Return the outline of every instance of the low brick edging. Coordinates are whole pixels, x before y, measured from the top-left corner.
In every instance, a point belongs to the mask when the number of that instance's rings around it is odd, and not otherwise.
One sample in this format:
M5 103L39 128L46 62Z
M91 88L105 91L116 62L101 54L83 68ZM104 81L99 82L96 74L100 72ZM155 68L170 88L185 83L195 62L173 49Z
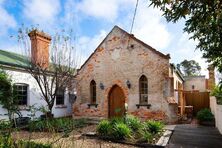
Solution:
M146 143L135 143L129 142L122 140L115 140L111 138L106 138L102 137L102 138L96 135L97 134L91 134L93 133L87 134L88 133L82 135L85 136L89 138L103 140L105 141L117 143L129 145L139 147L150 147L159 148L163 148L166 146L157 145Z

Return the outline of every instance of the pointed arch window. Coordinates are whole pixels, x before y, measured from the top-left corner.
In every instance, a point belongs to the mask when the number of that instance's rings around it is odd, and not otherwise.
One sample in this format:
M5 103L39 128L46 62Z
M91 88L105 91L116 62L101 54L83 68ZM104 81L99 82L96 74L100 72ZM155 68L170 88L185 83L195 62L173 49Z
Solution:
M139 80L139 88L140 100L140 104L148 104L148 81L146 76L144 75L142 75Z
M91 103L94 104L96 103L96 83L93 79L90 83L90 93L91 99Z

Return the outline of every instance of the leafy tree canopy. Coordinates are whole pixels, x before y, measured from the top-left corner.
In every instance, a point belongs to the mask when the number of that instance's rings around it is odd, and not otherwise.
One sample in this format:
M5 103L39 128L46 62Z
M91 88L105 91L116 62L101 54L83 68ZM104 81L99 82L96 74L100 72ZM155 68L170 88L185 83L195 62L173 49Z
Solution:
M184 31L190 34L192 39L200 41L197 46L203 53L203 57L208 59L210 63L212 61L221 73L222 71L222 0L151 0L151 5L158 8L165 13L162 14L168 22L177 22L180 18L185 18L186 20Z
M8 111L8 114L9 120L12 120L15 113L16 114L20 116L21 115L19 111L18 105L17 105L18 103L16 98L17 98L12 88L12 83L10 78L5 71L4 71L0 69L0 103L3 107L4 108Z
M185 60L183 61L179 64L177 64L177 68L181 71L184 76L191 76L200 75L201 68L199 64L200 63L198 63L194 60L189 60L191 61Z

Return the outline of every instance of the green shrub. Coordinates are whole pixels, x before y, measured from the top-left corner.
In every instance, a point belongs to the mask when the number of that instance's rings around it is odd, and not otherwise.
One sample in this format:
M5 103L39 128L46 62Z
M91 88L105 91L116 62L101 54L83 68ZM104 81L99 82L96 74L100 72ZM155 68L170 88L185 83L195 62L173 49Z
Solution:
M45 128L46 130L46 125L44 120L41 120L37 121L33 121L29 123L29 127L31 131L44 131Z
M32 141L26 141L20 140L16 142L14 142L11 136L11 134L7 133L8 134L0 135L0 148L51 148L51 145L47 144L44 144L36 143Z
M150 121L146 121L145 124L145 126L146 130L153 134L157 134L159 132L163 129L164 125L162 122L158 121L148 120Z
M74 120L73 121L73 126L77 128L85 127L87 124L87 120L83 118L82 119Z
M215 118L214 117L210 110L206 108L201 110L197 113L197 119L201 121L211 121Z
M0 148L15 148L14 142L10 134L8 133L3 133L5 134L1 134L0 137Z
M84 119L80 119L76 120L69 118L57 118L53 119L47 119L41 120L30 122L29 126L31 130L38 131L50 131L54 132L71 131L75 128L84 127L86 124L86 120Z
M139 141L144 142L153 142L153 138L157 136L162 130L164 126L164 125L162 122L154 121L151 120L146 122L142 122L136 117L130 115L125 118L114 118L109 121L107 120L103 120L98 124L97 129L97 133L102 136L104 137L108 137L117 140L121 140L128 139L139 142Z
M153 138L153 136L150 132L146 131L144 132L143 132L142 136L142 140L147 142L150 143L152 142Z
M97 127L97 129L96 129L98 134L101 136L108 136L110 133L112 129L112 127L109 121L107 120L102 120Z
M115 117L110 120L110 124L114 126L115 124L120 123L124 123L124 119L123 118Z
M131 130L126 124L119 122L118 124L118 122L114 125L113 130L111 133L112 137L119 140L125 139L131 137Z
M216 97L217 101L218 104L222 104L222 84L221 86L217 85L217 87L216 85L211 93L211 95Z
M126 117L125 123L130 127L133 132L137 131L143 127L142 123L140 121L138 118L131 115L130 115Z
M0 120L0 131L8 130L8 129L12 128L12 124L8 121L2 120Z

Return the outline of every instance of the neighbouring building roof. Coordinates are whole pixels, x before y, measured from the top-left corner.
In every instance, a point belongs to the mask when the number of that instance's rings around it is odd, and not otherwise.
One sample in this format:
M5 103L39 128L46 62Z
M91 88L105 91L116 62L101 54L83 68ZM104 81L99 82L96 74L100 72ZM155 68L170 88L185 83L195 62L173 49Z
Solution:
M32 67L31 66L31 63L29 58L26 56L12 52L7 51L3 50L0 49L0 69L1 67L2 66L15 69L21 69L19 70L23 69ZM50 63L49 67L52 66L52 63Z
M4 65L9 66L18 67L22 68L31 66L30 65L30 62L28 58L27 56L26 58L26 56L11 52L2 50L0 48L0 65Z
M207 80L205 75L200 75L198 76L184 76L184 80L187 81L199 80L203 81L201 80Z
M197 78L205 78L205 75L200 75L198 76L184 76L184 79L188 79Z
M183 75L179 69L172 63L170 65L178 76L180 77L183 82L185 80Z

